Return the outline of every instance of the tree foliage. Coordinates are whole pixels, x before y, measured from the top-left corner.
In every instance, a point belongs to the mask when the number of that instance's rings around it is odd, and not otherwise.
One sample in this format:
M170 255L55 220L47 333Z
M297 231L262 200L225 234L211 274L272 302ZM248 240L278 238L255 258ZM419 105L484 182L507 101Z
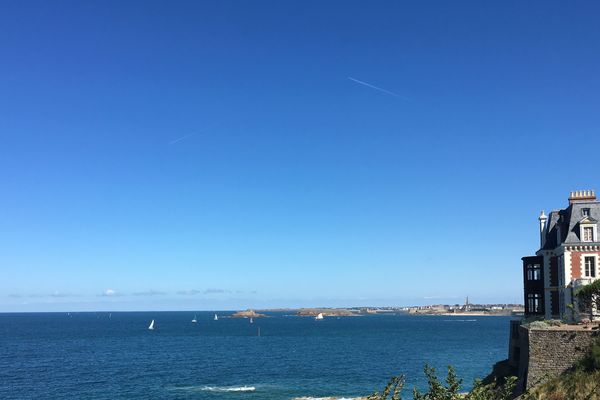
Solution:
M600 339L596 339L592 345L590 349L586 354L579 362L577 366L581 370L589 372L596 371L600 371Z
M435 369L426 364L424 367L424 372L427 378L428 384L428 391L423 393L419 392L416 388L413 391L413 396L415 400L454 400L461 399L460 389L463 381L457 377L455 370L452 366L448 366L448 371L446 379L446 386L437 377Z
M504 383L500 383L495 380L491 383L486 385L478 380L475 381L473 389L465 397L466 400L508 400L512 399L517 380L516 376L510 376L505 379Z
M398 376L393 376L388 383L384 389L382 393L375 392L370 396L368 396L368 400L402 400L402 395L401 393L404 386L405 380L403 375Z
M438 377L435 369L426 364L424 367L424 373L427 379L428 386L426 392L420 392L417 388L413 389L413 396L414 400L511 400L517 379L516 377L509 377L501 384L496 381L489 384L484 384L478 380L474 381L473 389L468 393L461 393L462 380L457 377L455 369L451 366L448 366L446 378L443 383ZM368 397L368 400L401 400L405 381L404 376L392 377L382 393L375 393Z
M594 303L597 303L600 298L600 280L597 280L580 288L575 292L579 302L579 306L580 310L589 312L591 318L592 316Z

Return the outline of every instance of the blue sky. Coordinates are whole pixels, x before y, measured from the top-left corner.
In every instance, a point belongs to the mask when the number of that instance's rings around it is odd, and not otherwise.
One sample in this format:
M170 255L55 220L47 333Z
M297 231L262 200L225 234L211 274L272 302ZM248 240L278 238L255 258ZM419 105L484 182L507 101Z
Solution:
M600 31L598 3L549 1L309 2L4 1L0 7L0 311L231 309L253 307L391 305L462 302L467 294L476 302L521 302L520 257L534 252L538 244L538 211L566 206L569 190L599 189L595 150L600 144Z

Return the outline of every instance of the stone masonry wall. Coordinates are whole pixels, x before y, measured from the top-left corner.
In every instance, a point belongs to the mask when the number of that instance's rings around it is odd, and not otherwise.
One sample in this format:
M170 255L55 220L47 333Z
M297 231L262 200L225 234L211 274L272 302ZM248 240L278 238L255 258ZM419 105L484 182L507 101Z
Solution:
M519 372L526 374L526 387L531 387L548 376L557 376L568 369L584 355L589 349L593 341L599 334L595 331L583 330L579 329L563 329L527 329L528 355L521 360L527 365L520 365Z

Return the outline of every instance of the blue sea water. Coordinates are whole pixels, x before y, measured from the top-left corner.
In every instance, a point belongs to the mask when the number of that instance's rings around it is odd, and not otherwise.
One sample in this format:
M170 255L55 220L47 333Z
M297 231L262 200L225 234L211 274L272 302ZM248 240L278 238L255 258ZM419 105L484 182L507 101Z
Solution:
M355 397L381 390L391 375L405 374L408 388L426 386L422 367L427 362L444 375L447 364L455 365L459 376L465 380L465 390L469 388L474 378L486 376L495 362L506 358L510 317L463 317L388 315L370 315L358 317L329 317L322 321L280 313L269 313L269 318L256 319L252 325L248 319L225 318L228 313L222 312L218 321L213 321L213 313L173 312L94 313L50 313L0 314L0 399L185 399L208 400L233 399L292 399L298 397ZM153 332L146 329L153 318L156 322ZM190 323L195 313L199 323Z

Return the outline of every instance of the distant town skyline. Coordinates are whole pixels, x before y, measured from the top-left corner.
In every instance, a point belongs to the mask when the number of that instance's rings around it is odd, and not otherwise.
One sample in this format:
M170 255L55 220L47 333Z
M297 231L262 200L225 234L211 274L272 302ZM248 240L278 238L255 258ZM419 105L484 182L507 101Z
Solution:
M0 14L0 212L0 311L167 310L208 310L293 307L403 306L463 302L467 295L473 303L522 303L523 290L521 256L539 247L538 213L564 206L570 190L600 190L596 160L586 152L600 145L600 23L600 3L563 1L483 3L475 0L458 2L337 1L297 3L288 2L34 1L3 1Z

